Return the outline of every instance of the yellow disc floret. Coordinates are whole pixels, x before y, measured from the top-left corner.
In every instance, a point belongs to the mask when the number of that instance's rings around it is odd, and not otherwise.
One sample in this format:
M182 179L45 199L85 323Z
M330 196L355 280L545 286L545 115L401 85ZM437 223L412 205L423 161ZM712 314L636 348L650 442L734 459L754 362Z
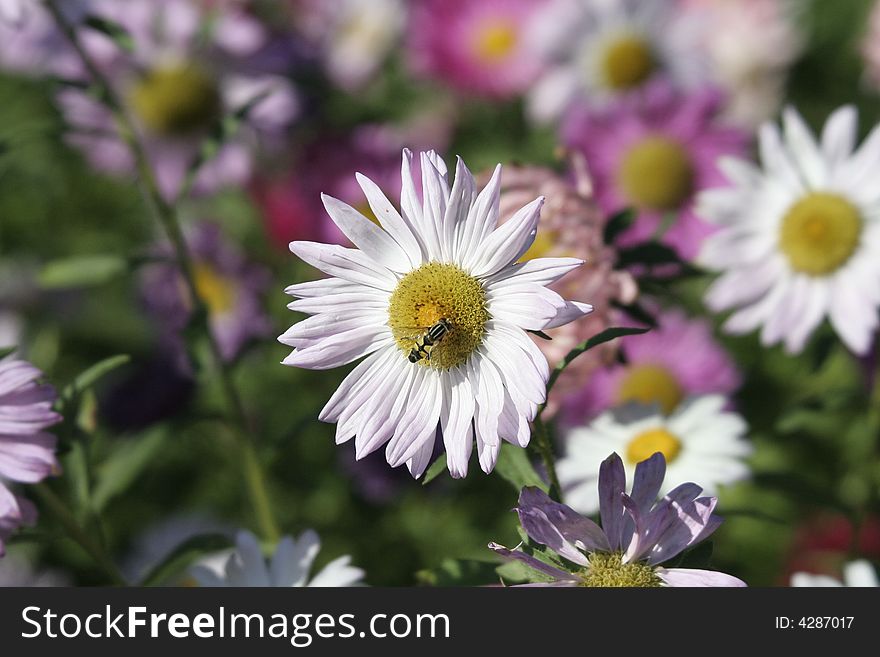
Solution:
M651 566L643 562L623 563L622 553L617 552L607 553L597 552L589 556L589 565L581 575L582 586L589 587L662 587L662 581L656 574Z
M681 441L674 435L663 428L654 428L640 433L629 442L626 453L627 460L634 465L648 459L656 452L661 452L664 456L667 464L672 463L677 457L681 450Z
M794 204L788 211L782 221L779 238L779 248L787 257L791 266L795 271L814 276L822 276L830 274L838 269L848 261L858 247L862 229L862 220L856 207L846 199L835 194L816 192L807 195Z
M627 35L614 40L607 45L602 56L601 64L601 71L607 86L618 91L634 88L642 84L649 79L656 69L656 62L649 44L642 38Z
M193 65L184 64L153 69L132 87L129 98L133 110L147 128L156 134L167 135L178 135L190 133L198 129L208 127L221 113L221 97L216 81L205 70Z
M623 158L618 173L618 182L627 199L637 207L655 210L672 210L678 208L692 192L694 173L692 162L685 148L675 140L660 136L652 136L644 139L629 149Z
M455 265L432 262L423 265L402 278L390 298L388 323L399 347L405 358L417 346L429 328L438 323L442 319L449 323L450 329L430 351L430 356L419 361L421 365L441 369L447 369L463 363L482 341L486 322L490 319L484 290L480 281Z
M649 405L657 403L664 414L670 414L684 397L684 391L676 378L667 368L652 364L645 364L630 367L619 384L617 391L617 403L636 402Z
M211 314L221 314L230 310L233 306L236 294L236 284L231 280L221 274L211 265L204 263L196 263L193 268L194 282L198 295Z
M482 61L492 64L501 62L511 54L517 43L517 32L515 26L507 21L494 21L489 23L479 31L475 43L476 54Z

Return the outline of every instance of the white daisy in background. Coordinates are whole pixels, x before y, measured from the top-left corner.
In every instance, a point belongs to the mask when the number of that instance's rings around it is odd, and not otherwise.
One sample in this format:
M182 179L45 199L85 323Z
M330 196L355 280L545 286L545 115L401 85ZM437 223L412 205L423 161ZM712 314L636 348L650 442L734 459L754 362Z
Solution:
M295 349L282 363L312 369L331 369L367 356L346 378L319 415L321 421L336 422L337 445L355 437L356 458L361 458L386 444L386 459L393 468L405 463L416 478L427 468L437 435L442 436L451 475L465 477L475 439L481 468L488 473L494 468L502 440L525 447L530 439L529 423L544 400L549 370L547 360L525 331L549 329L567 323L591 311L590 305L568 301L545 287L584 262L573 258L541 258L518 264L535 239L543 197L535 200L498 227L501 165L479 194L473 176L459 157L451 190L444 162L433 152L421 154L422 203L411 176L411 152L403 151L401 214L371 180L356 176L379 226L336 198L322 196L330 217L358 249L300 241L290 243L291 251L332 278L288 286L286 293L298 298L288 308L313 316L291 327L279 340Z
M761 168L739 159L722 159L720 165L732 186L702 192L697 199L697 213L722 228L705 241L699 260L704 267L724 272L708 291L705 301L713 311L736 310L723 326L727 332L741 334L761 327L761 343L766 346L782 342L790 353L800 353L809 337L826 316L845 344L856 354L866 354L877 326L880 301L880 160L880 127L874 129L860 148L856 149L857 113L850 105L836 110L828 120L818 143L800 115L791 107L784 111L782 135L774 124L765 124L759 133Z
M339 557L329 563L313 577L309 578L309 572L320 549L320 539L313 530L307 530L297 539L287 536L281 538L269 562L264 558L258 539L249 531L240 531L236 536L236 550L225 559L210 558L190 569L190 574L201 587L343 587L361 585L364 574L362 570L350 565L350 556Z
M850 562L843 567L843 577L842 581L827 575L819 575L802 572L794 573L791 578L791 587L880 587L880 580L873 566L865 559Z
M527 104L528 114L539 123L555 120L576 100L602 104L622 94L644 88L652 80L661 77L682 88L689 88L707 77L706 58L699 56L701 32L693 13L684 13L676 0L618 0L557 0L534 27L542 38L536 40L545 45L549 62L546 74L532 87Z
M632 482L637 464L659 452L664 455L667 463L666 477L660 491L661 496L680 482L698 479L710 495L716 494L719 486L735 482L748 476L749 469L744 460L752 451L752 445L744 439L748 426L739 415L723 410L727 400L722 395L708 395L687 400L670 416L663 415L658 408L650 414L645 413L648 407L631 406L601 415L588 425L571 429L564 436L565 454L557 463L557 473L565 493L566 503L581 513L592 514L599 509L597 482L600 465L611 451L622 455L628 479ZM639 415L628 421L627 413Z
M294 17L305 37L316 44L327 73L332 80L349 91L360 89L374 77L400 37L406 20L407 9L403 0L300 0L299 10Z

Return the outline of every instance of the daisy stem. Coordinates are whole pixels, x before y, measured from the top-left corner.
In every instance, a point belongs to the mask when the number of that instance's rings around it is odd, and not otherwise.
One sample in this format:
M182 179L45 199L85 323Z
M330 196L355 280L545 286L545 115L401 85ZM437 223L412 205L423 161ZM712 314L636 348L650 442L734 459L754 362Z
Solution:
M266 487L264 474L256 453L253 436L241 398L208 323L208 312L197 290L193 261L181 227L176 205L168 202L160 191L154 172L133 122L115 91L83 46L74 28L69 24L58 6L58 0L47 0L45 4L57 25L75 50L107 105L114 115L120 135L133 155L142 193L149 209L164 230L174 250L176 263L180 270L193 306L193 316L200 322L208 342L214 367L221 385L230 419L237 428L235 433L243 453L242 464L250 498L263 536L268 541L276 543L280 536Z
M537 449L542 459L551 484L550 495L560 502L562 502L562 491L557 474L555 466L555 457L546 427L539 413L533 423Z
M64 527L68 536L78 544L95 562L114 585L126 586L127 582L113 562L100 546L86 532L79 524L71 512L64 503L46 483L38 483L32 487L44 505L54 514Z

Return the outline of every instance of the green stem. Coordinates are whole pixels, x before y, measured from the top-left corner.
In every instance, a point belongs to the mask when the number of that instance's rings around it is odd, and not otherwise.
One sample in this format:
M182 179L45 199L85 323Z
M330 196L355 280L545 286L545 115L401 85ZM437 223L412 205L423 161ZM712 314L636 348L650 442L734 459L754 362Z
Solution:
M183 233L175 205L168 203L160 190L153 170L134 125L123 104L81 43L75 30L67 21L57 5L58 0L47 0L46 5L55 22L75 50L115 117L120 135L133 155L142 192L150 210L165 232L173 248L176 260L192 303L194 316L200 321L210 349L214 368L218 376L230 418L236 427L236 437L246 455L243 462L249 495L260 525L261 532L267 540L276 540L279 534L266 490L263 471L256 456L252 432L241 400L219 346L209 326L207 310L197 290L193 260Z
M551 484L550 495L562 503L562 491L555 466L555 458L554 451L545 425L539 414L535 419L533 424L535 436L537 440L535 444L544 464L546 470Z
M52 490L46 483L38 483L32 487L44 505L54 514L64 527L69 537L81 546L84 551L91 557L113 584L123 586L127 584L125 580L113 562L100 546L84 531L64 503Z

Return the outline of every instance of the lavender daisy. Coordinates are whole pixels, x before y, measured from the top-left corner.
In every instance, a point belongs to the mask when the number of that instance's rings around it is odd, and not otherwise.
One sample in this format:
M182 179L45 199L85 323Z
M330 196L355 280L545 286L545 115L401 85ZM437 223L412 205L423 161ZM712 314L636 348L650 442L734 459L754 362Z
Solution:
M271 142L293 120L298 110L298 99L289 81L258 55L269 46L269 34L261 24L234 3L196 3L185 0L93 0L93 16L122 25L132 39L132 53L124 52L102 35L81 27L81 40L117 93L140 133L163 194L170 198L177 194L204 141L219 119L254 102L241 128L201 168L195 182L196 191L206 192L247 180L251 172L255 146ZM90 94L71 87L57 97L70 128L69 141L80 148L96 169L123 174L134 169L133 157L116 129L112 114Z
M628 96L598 110L582 103L569 113L563 125L563 141L584 154L595 180L596 198L603 210L610 214L632 206L638 210L637 222L620 237L620 244L626 246L648 239L660 231L664 243L676 249L682 257L690 259L696 256L703 241L713 230L713 226L700 220L693 210L695 192L723 183L724 179L715 162L723 155L741 155L745 153L746 137L745 132L719 124L718 117L722 106L720 94L708 88L683 96L665 83L649 85L638 98ZM670 218L673 223L664 228Z
M51 386L39 383L43 372L24 360L7 359L0 362L0 557L5 553L4 541L20 526L33 524L36 519L36 509L31 502L13 493L9 486L11 482L34 483L41 481L48 476L60 472L55 453L56 438L45 431L48 427L60 421L61 417L51 409L57 395Z
M232 360L249 340L267 336L271 330L271 324L262 306L260 297L268 287L270 278L267 270L249 261L237 247L225 239L219 225L209 222L200 222L189 231L186 238L193 260L196 289L208 312L211 330L218 343L224 360ZM192 309L192 302L176 264L169 262L144 267L141 287L144 300L149 310L161 323L164 338L176 349L182 348L179 336L188 323ZM164 246L159 250L161 254L170 256L168 247Z
M565 505L554 501L540 489L529 487L522 489L517 510L522 527L532 541L548 547L561 558L557 565L552 565L520 550L512 550L492 542L488 546L505 558L519 560L545 577L544 586L633 587L740 587L746 584L735 577L715 571L684 568L667 568L662 565L711 535L722 522L713 512L718 500L712 497L698 497L703 489L693 483L684 483L672 490L660 502L655 501L665 476L665 458L657 453L637 466L631 495L626 493L626 481L623 463L615 453L610 456L600 466L599 487L601 526Z
M314 315L290 328L279 340L295 349L283 364L326 370L366 357L346 378L318 417L337 424L337 444L354 439L358 459L386 445L386 459L394 467L406 464L413 476L421 476L430 461L437 435L442 437L451 475L465 477L475 441L481 469L493 471L502 440L524 447L530 440L529 424L545 397L549 369L546 359L525 331L558 327L591 312L590 305L567 301L546 286L584 263L577 258L543 258L517 263L534 242L543 198L535 199L498 227L501 168L499 164L489 184L478 194L475 179L459 158L454 183L450 186L445 163L433 152L421 154L422 203L418 198L411 172L411 152L403 151L401 214L372 181L362 176L357 177L379 226L335 197L323 196L327 213L358 249L307 242L291 242L291 251L332 278L289 286L287 293L298 298L289 309Z

